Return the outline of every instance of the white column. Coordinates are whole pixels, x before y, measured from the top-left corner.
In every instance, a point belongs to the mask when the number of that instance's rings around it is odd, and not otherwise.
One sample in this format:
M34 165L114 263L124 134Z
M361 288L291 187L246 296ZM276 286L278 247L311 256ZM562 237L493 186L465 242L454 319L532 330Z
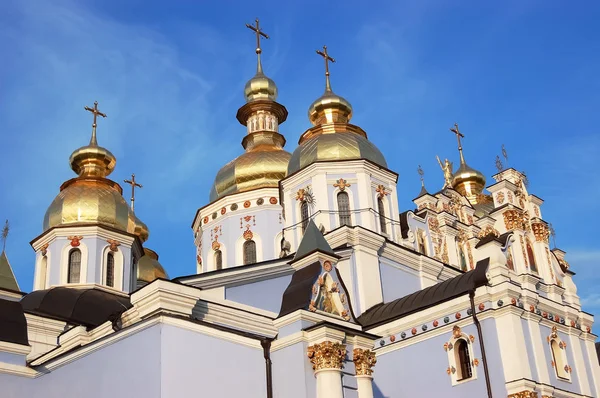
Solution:
M373 398L373 394L372 375L373 369L372 369L376 362L375 354L372 350L357 348L353 349L353 359L355 367L356 378L358 390L358 398Z
M343 361L346 355L346 346L340 342L324 341L308 347L307 355L313 366L315 373L317 388L317 398L343 398L341 370Z

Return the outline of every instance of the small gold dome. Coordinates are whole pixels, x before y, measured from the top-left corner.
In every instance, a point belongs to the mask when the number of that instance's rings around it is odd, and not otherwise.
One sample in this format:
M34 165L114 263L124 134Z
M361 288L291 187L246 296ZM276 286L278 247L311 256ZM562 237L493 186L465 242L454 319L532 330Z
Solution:
M367 159L383 167L387 167L387 163L383 155L376 146L365 137L353 132L338 132L332 133L323 133L315 136L307 140L301 140L300 144L292 154L288 167L287 174L289 175L315 162L324 161L344 160ZM352 127L351 124L346 127Z
M116 157L109 151L107 149L94 144L91 144L77 149L71 154L70 161L71 167L74 172L80 176L102 177L106 177L111 174L115 167L116 163Z
M142 243L147 241L149 237L149 229L147 225L143 222L135 215L133 215L134 219L134 229L133 233L139 237L142 242Z
M478 195L482 193L485 186L486 178L482 173L468 166L465 162L461 162L461 164L457 171L453 174L452 183L452 188L467 198L472 204L476 204L478 201Z
M162 266L158 260L158 254L154 251L148 248L144 248L144 255L139 260L137 266L137 280L149 283L159 278L170 279Z
M255 76L246 83L244 93L247 102L250 102L254 100L265 99L276 101L278 92L275 82L262 73L260 70Z
M61 186L60 191L47 210L44 217L43 227L44 231L57 226L81 223L103 224L129 232L133 232L133 224L129 222L130 216L130 208L122 196L122 188L116 183L107 179L95 177L79 177L67 181Z
M210 201L212 202L219 198L230 194L268 187L277 188L279 185L279 181L285 177L291 154L281 148L273 147L271 149L267 148L260 150L246 152L221 168L217 174L210 193Z
M317 125L329 123L348 123L352 116L352 106L347 100L328 89L325 93L311 104L308 111L308 116L310 121L313 125Z

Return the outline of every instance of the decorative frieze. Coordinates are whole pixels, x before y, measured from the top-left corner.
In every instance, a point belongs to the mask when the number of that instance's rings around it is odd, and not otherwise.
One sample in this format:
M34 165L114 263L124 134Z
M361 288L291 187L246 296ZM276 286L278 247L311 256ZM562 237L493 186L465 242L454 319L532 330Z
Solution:
M325 369L341 369L343 361L346 355L346 346L342 343L327 341L309 346L307 351L307 355L313 367L314 372Z
M507 398L538 398L538 393L533 391L522 391L517 393L511 394L509 394Z
M504 211L503 215L505 226L507 230L520 229L526 229L526 223L522 212L518 210L514 209Z
M548 241L549 235L550 235L548 226L544 223L540 222L535 222L531 224L534 235L537 242L543 242L547 243Z
M496 237L499 237L500 235L499 231L498 231L493 227L489 225L484 228L478 233L478 238L481 239L488 236L492 235Z
M356 375L359 376L364 375L371 376L373 372L373 367L377 361L374 351L357 348L353 349L353 360L355 367Z

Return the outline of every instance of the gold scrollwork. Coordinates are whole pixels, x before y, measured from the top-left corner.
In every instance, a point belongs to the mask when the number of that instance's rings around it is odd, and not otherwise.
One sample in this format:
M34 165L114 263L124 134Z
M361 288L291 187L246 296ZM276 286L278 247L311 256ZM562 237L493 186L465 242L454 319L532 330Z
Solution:
M315 371L326 369L341 369L343 361L346 355L346 346L342 343L327 341L309 346L307 351L307 355Z
M373 367L377 362L375 354L372 350L368 350L356 348L353 351L353 360L355 365L356 375L364 375L371 376L373 372Z

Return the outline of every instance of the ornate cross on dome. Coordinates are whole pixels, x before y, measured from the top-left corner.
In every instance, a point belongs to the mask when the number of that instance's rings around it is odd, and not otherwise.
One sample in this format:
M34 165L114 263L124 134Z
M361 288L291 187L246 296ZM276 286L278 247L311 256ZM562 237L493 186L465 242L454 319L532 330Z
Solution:
M465 163L463 155L461 142L461 138L464 138L464 133L463 135L460 131L457 123L455 123L453 128L450 128L450 131L454 133L456 135L458 143L458 148L460 156L460 159L461 163Z
M96 132L97 120L97 116L102 116L100 117L106 118L107 115L103 113L98 110L98 102L96 101L94 102L94 106L95 107L91 108L87 106L84 107L85 110L90 112L94 115L93 117L92 132L92 136L89 144L94 146L97 145Z
M2 244L2 251L4 252L5 250L6 242L9 232L10 225L8 220L6 220L5 223L4 227L3 227L1 236Z
M419 176L420 174L420 178L422 185L423 188L424 186L424 174L425 174L423 169L422 169L421 165L418 165L418 169L417 169Z
M327 47L325 44L323 47L323 51L317 50L316 49L316 53L324 58L325 62L326 87L326 91L331 92L330 78L329 65L329 61L333 62L331 63L336 63L335 59L330 56L327 51Z
M260 40L261 36L265 38L265 39L269 39L269 36L260 29L259 23L259 19L257 17L255 20L255 25L246 24L246 27L250 29L255 32L256 36L256 53L258 57L258 68L257 73L262 73L262 67L260 55L262 51L260 45Z
M131 180L124 180L125 183L130 184L132 189L131 200L131 210L134 211L135 191L135 187L143 188L142 184L137 183L135 179L135 174L131 174Z

